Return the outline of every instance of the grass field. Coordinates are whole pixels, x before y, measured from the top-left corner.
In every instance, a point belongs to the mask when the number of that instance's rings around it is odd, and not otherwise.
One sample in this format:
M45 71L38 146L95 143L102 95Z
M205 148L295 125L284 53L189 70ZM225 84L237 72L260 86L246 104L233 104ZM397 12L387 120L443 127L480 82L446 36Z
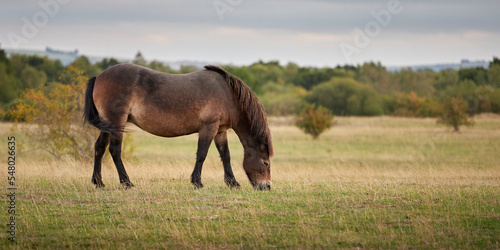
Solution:
M125 162L128 173L136 188L127 191L120 187L116 170L108 157L102 170L106 189L95 189L91 183L92 164L69 161L52 161L38 152L20 152L17 159L16 186L16 244L8 241L8 199L4 194L1 222L4 226L0 248L75 248L147 249L168 248L409 248L445 248L500 249L500 117L491 115L476 117L476 126L462 129L462 133L453 133L435 124L435 119L417 119L384 117L362 118L338 118L335 126L315 141L294 127L284 118L271 118L275 156L271 162L273 188L270 192L253 191L241 166L242 148L233 132L229 137L233 168L236 178L243 185L241 190L230 190L223 184L223 169L214 146L210 150L201 176L206 188L196 191L188 181L193 169L197 135L166 139L155 137L140 131L133 132L136 155ZM10 124L0 124L1 146L0 155L5 163ZM16 134L18 144L30 145L28 139ZM2 180L8 179L5 166L0 173Z

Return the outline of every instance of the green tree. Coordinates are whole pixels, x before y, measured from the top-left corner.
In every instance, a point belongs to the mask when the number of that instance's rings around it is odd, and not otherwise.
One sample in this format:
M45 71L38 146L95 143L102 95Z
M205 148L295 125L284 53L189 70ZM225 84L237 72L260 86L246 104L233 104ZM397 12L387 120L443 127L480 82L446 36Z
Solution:
M18 78L16 77L14 68L11 63L4 50L0 48L0 121L8 118L4 111L9 109L11 105L13 105L16 99L19 95L19 91L21 87L21 84Z
M253 64L248 67L258 82L265 83L270 81L277 82L279 78L283 79L284 77L283 68L279 63L279 61L272 61L266 62L268 63L261 61L258 62Z
M337 78L333 77L330 81L319 84L312 89L310 94L305 97L305 101L330 109L336 115L354 115L369 116L382 114L382 103L377 92L370 86L360 83L351 78Z
M462 81L456 86L449 86L440 93L438 100L445 101L452 97L457 97L462 99L466 102L467 108L467 112L471 115L477 114L483 112L491 112L492 110L491 104L492 98L492 94L495 90L494 86L484 84L478 85L472 80L467 79Z
M436 73L429 70L414 71L410 68L404 69L399 72L395 73L393 78L395 82L393 88L398 89L404 93L408 93L415 92L419 96L430 98L434 95L435 92L434 85L436 77Z
M444 102L444 100L449 98L450 97L460 97L463 99L467 97L468 96L473 96L477 87L476 83L473 80L467 79L466 80L460 81L457 85L453 86L449 86L444 89L441 93L441 98Z
M291 83L296 74L298 73L299 67L297 64L290 62L283 68L283 80L287 83Z
M493 62L488 70L487 76L488 78L488 85L490 85L496 87L500 87L500 64L494 63Z
M46 56L42 57L35 55L29 55L31 56L27 56L27 63L38 70L43 72L45 73L47 77L47 81L54 81L56 80L58 75L64 70L64 68L59 60L52 60L50 59Z
M7 57L5 50L4 50L0 48L0 63L9 63L9 59Z
M357 114L361 113L361 101L357 95L352 95L348 97L346 101L346 105L347 113L350 114Z
M244 78L249 78L251 81L247 83L248 86L257 94L261 94L261 87L269 82L277 82L281 79L284 79L284 75L283 68L279 64L279 62L275 61L271 61L267 63L260 61L251 65L244 70L248 70L251 76L246 77L244 74L240 77ZM234 72L235 76L239 77L241 72ZM245 81L247 79L241 79Z
M84 74L90 77L98 75L101 71L101 70L96 64L92 64L89 59L85 56L79 56L71 65L71 66L82 71L83 73Z
M262 92L261 90L263 83L259 83L253 74L247 66L242 66L240 67L232 65L224 65L223 68L227 71L233 75L238 77L240 79L257 94L261 94Z
M397 85L393 84L392 76L380 62L376 63L372 62L369 63L365 63L359 67L357 79L359 82L371 85L378 93L385 94L395 93L399 90Z
M41 64L37 66L31 65L42 71L46 74L48 82L52 82L57 80L58 76L65 70L65 68L61 63L59 60L52 60L45 56L43 59Z
M172 69L171 68L170 66L166 65L163 63L159 61L154 60L150 62L148 66L150 68L161 72L170 73L176 73L176 71Z
M451 98L443 103L443 111L442 115L438 118L437 123L442 124L453 127L454 132L459 132L460 126L464 125L468 126L472 126L475 122L470 118L468 117L467 112L467 106L465 101L461 98Z
M19 85L20 85L18 80L15 76L12 71L11 72L5 62L0 62L0 90L1 88L0 95L0 113L7 109L18 96L19 94Z
M454 70L441 70L436 77L436 79L434 82L434 87L437 91L441 91L447 88L447 87L451 87L456 86L459 82L459 80L458 71Z
M321 106L317 106L313 104L305 107L301 114L296 121L296 126L303 130L306 134L310 134L314 139L318 139L319 135L325 131L325 130L330 129L332 125L332 121L334 117L331 113L331 111L326 108Z
M493 92L489 97L489 98L491 105L491 111L495 113L500 113L500 88L495 88Z
M469 80L473 81L476 85L481 84L483 84L488 81L487 70L481 67L476 67L478 68L464 68L459 70L458 73L459 77L459 81Z
M199 70L196 66L190 65L181 65L180 69L178 73L183 74L197 71Z
M58 76L63 72L64 68L59 60L52 60L47 57L42 57L35 55L30 55L12 54L10 59L10 63L16 75L16 77L21 78L22 71L28 66L30 66L38 71L43 72L46 76L46 81L56 81Z
M383 114L389 115L393 115L397 107L397 102L396 97L395 97L391 95L381 95L380 98L382 105Z
M28 88L35 88L47 82L47 77L44 71L37 70L37 69L29 65L25 65L27 66L22 70L21 75L22 87L23 89Z
M302 98L307 94L306 90L300 87L289 84L269 82L268 84L264 85L262 90L263 94L260 95L259 98L266 111L268 115L280 116L295 115L299 113L303 105Z
M493 59L490 63L489 65L491 68L491 66L496 64L499 65L500 65L500 59L497 57L493 57Z
M105 70L110 67L112 66L120 63L117 59L113 58L105 58L101 60L102 61L96 63L96 66L100 68L101 71Z
M310 90L315 86L321 83L329 80L333 77L350 77L352 76L349 72L344 69L340 68L336 69L326 68L319 69L315 68L299 68L299 69L296 75L292 80L295 85L300 86L308 90Z

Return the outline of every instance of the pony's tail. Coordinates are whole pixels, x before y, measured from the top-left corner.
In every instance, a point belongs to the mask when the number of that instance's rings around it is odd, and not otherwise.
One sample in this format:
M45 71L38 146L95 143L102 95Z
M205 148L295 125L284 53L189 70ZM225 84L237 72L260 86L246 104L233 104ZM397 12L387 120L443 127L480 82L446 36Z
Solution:
M93 93L96 77L93 77L88 80L85 95L84 113L83 116L84 120L102 131L110 133L114 133L119 131L119 129L101 120L101 118L95 106L93 98Z

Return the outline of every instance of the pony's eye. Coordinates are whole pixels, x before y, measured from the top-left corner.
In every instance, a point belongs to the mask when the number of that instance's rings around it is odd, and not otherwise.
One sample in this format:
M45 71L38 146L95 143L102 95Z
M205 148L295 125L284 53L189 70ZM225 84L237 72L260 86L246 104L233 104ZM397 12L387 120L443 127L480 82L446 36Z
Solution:
M262 160L262 162L265 167L269 167L270 163L268 162L270 161Z

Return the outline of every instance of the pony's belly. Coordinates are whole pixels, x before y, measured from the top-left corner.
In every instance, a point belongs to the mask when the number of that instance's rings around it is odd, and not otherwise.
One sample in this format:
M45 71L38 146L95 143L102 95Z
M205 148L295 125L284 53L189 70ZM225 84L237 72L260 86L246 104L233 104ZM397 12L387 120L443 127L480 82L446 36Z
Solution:
M129 121L145 131L158 136L167 137L174 137L179 136L186 135L198 132L200 126L198 122L193 122L198 119L183 119L179 117L171 116L162 116L161 114L157 114L144 119L139 119L132 117Z

